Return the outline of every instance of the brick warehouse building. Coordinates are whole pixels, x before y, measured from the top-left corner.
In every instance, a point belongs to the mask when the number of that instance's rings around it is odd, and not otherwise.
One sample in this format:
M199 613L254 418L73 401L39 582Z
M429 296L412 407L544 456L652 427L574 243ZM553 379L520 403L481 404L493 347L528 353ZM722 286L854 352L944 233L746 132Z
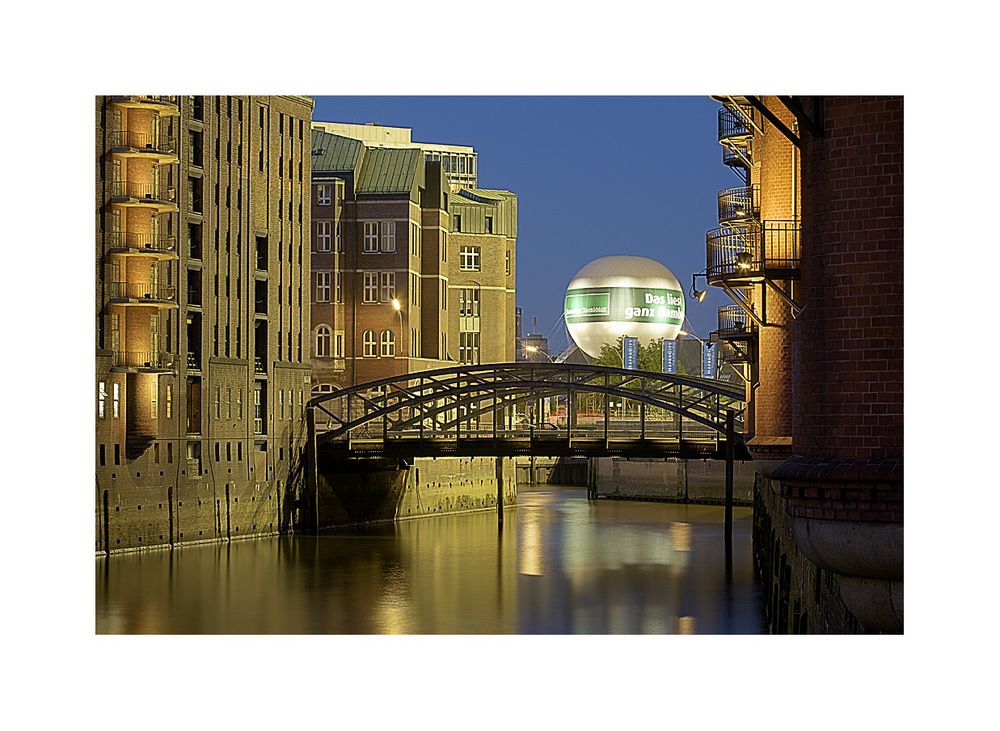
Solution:
M96 98L96 455L96 550L110 551L278 531L288 520L288 500L295 488L304 442L301 418L310 387L310 309L300 293L310 276L308 186L311 178L310 127L313 102L309 97L130 96Z
M399 374L465 363L514 361L514 306L517 209L517 196L507 191L485 190L455 186L432 155L416 147L370 147L361 141L316 129L312 133L313 175L312 218L312 361L315 393Z
M902 632L903 624L903 106L902 97L777 97L724 96L718 118L724 160L744 184L719 193L719 228L707 233L707 281L726 290L734 304L721 308L715 338L723 341L730 357L749 368L748 442L759 477L755 506L755 553L765 590L769 624L776 632Z

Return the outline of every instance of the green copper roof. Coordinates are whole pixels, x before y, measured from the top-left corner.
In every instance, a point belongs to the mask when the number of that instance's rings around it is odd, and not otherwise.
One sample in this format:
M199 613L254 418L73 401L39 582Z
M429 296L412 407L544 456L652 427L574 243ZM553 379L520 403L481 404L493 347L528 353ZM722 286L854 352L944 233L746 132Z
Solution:
M503 190L475 189L476 188L463 188L458 191L458 195L473 201L481 203L494 203L501 202L512 197L517 197L513 193Z
M312 129L312 170L327 172L345 172L354 170L363 156L363 145L360 141Z
M360 172L357 177L356 190L357 194L375 194L408 193L412 190L418 165L423 163L423 151L415 148L368 148Z

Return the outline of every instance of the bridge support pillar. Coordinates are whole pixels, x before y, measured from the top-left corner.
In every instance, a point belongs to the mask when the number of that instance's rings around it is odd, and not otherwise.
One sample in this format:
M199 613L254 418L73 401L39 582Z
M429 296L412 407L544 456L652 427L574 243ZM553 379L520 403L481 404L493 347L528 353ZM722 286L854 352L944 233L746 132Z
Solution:
M735 412L729 408L726 413L725 479L725 551L727 572L731 568L732 560L733 505L734 457L735 422Z

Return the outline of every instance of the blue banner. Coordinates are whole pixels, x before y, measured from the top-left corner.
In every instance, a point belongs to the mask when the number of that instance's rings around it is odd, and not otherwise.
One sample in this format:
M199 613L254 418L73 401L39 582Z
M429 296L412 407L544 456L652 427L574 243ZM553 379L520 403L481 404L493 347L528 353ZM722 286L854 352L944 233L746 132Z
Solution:
M716 367L715 350L711 343L703 343L702 354L702 377L709 379L716 379Z
M677 340L663 341L663 374L677 374Z
M625 336L623 340L624 355L623 358L623 368L629 370L638 370L638 337L633 337Z

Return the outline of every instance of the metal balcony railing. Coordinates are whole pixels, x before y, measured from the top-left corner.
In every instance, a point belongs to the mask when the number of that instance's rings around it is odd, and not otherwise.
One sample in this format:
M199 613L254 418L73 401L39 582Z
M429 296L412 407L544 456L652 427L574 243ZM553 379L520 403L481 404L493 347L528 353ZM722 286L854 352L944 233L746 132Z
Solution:
M158 184L142 183L131 181L115 181L110 184L110 193L112 197L124 197L171 202L176 202L176 188L163 186Z
M753 323L739 305L726 305L718 308L718 324L717 331L720 338L723 339L749 335L753 329Z
M108 133L108 142L110 147L128 147L173 154L176 150L176 141L165 134L153 135L148 133L118 130Z
M709 279L730 278L734 280L762 279L768 277L780 278L794 275L799 266L799 240L800 223L796 221L764 221L761 227L737 228L726 226L710 231L706 235L707 250L706 273Z
M719 192L718 197L718 218L720 225L738 226L753 223L759 223L760 207L760 190L759 185L755 184L751 186L744 186L727 189Z
M154 285L147 283L121 282L111 282L109 286L110 296L115 299L141 299L163 301L175 301L175 287L167 285Z
M122 248L145 249L160 252L173 252L175 248L175 238L160 234L133 232L118 232L109 233L109 242L112 248Z
M112 367L119 367L142 368L166 368L172 366L172 361L169 355L165 353L152 351L114 351L112 354Z
M746 145L753 136L753 128L744 120L744 116L749 117L752 113L750 109L742 108L743 115L739 114L729 106L721 106L718 113L718 136L719 142L727 146Z

